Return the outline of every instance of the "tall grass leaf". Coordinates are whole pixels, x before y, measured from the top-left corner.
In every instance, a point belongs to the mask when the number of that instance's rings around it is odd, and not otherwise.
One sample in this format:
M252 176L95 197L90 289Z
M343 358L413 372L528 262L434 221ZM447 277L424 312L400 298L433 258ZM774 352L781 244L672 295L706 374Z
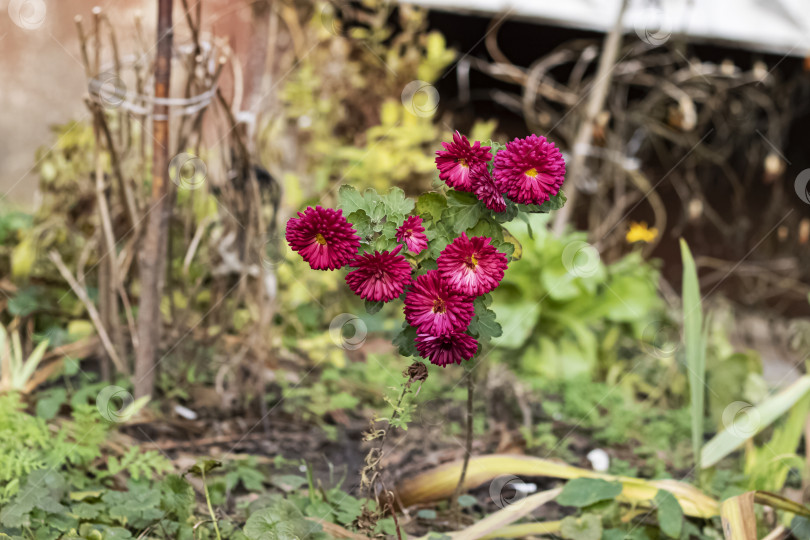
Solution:
M747 417L757 419L754 424L743 429L737 429L734 422L712 438L704 447L702 451L701 462L704 468L712 466L737 449L748 439L754 436L770 425L790 409L806 395L810 392L810 376L805 375L801 377L788 387L748 410Z
M691 425L693 451L697 469L701 468L701 449L703 434L706 359L705 335L703 331L703 317L696 265L686 242L681 238L680 243L682 256L683 276L682 294L683 298L683 321L686 362L691 400Z

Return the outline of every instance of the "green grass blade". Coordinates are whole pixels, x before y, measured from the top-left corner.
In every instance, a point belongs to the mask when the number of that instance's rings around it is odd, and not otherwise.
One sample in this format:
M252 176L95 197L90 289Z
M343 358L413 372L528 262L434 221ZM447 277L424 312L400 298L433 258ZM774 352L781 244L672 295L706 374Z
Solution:
M704 468L712 466L741 446L748 439L756 435L775 421L789 410L810 391L810 376L805 375L780 392L768 398L754 407L747 413L747 417L756 419L755 424L745 429L736 429L734 423L713 437L705 446L702 451L701 463Z
M705 338L703 331L703 317L696 265L688 246L682 238L680 242L683 268L683 317L685 352L691 400L691 412L692 444L697 468L701 468L701 450L703 434L706 359Z
M46 351L50 341L46 339L39 344L20 368L20 371L16 374L17 380L16 385L18 389L23 390L28 382L34 374L42 359Z

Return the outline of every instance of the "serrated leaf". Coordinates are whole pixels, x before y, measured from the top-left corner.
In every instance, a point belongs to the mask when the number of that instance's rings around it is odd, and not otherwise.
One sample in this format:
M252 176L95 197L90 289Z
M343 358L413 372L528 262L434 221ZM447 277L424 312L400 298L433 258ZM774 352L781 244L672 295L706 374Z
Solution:
M270 506L253 513L246 522L243 532L249 540L284 540L294 538L305 540L325 537L321 532L322 528L317 522L305 519L302 513L289 501L279 498Z
M92 520L103 514L106 509L105 505L102 503L93 503L79 502L71 506L71 512L79 518L83 520Z
M397 187L392 187L382 198L386 210L386 214L392 217L400 218L410 213L414 208L414 201L406 196L403 190Z
M503 334L501 326L496 320L496 313L487 307L487 301L491 302L491 295L485 295L474 299L475 314L468 328L469 333L481 341L487 342L494 337L499 337Z
M366 212L368 209L367 202L361 193L358 192L353 186L347 185L341 185L338 192L338 208L343 210L344 217L352 213L359 210Z
M177 475L172 474L167 476L161 483L161 506L165 511L184 517L188 514L195 501L195 496L192 486L183 478Z
M475 196L469 193L454 191L449 191L447 195L448 208L443 212L442 219L448 220L454 232L459 234L475 226L484 214L481 206Z
M357 231L359 236L364 240L371 236L373 232L371 220L364 210L357 210L347 215L347 220L354 226Z
M434 221L438 221L441 217L443 212L447 207L448 203L444 195L436 192L427 192L419 196L416 203L416 213L426 220L431 219Z

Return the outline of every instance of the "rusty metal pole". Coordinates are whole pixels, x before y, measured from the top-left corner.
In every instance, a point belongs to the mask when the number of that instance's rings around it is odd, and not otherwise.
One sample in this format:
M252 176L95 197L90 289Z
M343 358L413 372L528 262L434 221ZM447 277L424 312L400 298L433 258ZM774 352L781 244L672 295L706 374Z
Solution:
M148 220L139 254L140 284L141 288L138 318L138 333L140 344L135 361L134 393L136 397L151 395L154 389L155 371L161 331L161 320L160 305L165 279L168 221L170 207L169 182L169 107L156 101L169 97L173 37L172 16L173 0L158 0L157 49L154 92L156 100L153 110L153 142L152 193L148 210Z

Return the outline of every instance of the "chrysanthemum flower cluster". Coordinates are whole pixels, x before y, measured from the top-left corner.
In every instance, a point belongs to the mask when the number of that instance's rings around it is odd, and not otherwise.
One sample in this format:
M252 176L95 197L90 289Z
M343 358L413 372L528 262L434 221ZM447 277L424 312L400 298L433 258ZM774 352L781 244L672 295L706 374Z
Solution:
M488 208L495 212L503 212L507 207L504 196L516 203L531 205L541 205L559 192L565 176L565 161L554 143L541 136L534 135L507 143L505 148L498 151L490 168L488 164L493 158L490 147L477 142L471 145L466 137L456 132L451 143L441 143L446 150L437 152L436 164L440 172L440 178L456 190L471 192Z
M341 188L341 209L309 207L287 223L286 237L289 244L313 269L332 270L349 267L345 280L352 291L372 305L403 298L405 322L403 333L396 340L401 350L416 354L441 367L471 359L479 349L479 339L488 339L500 331L488 306L487 294L499 286L515 246L505 241L503 223L512 220L519 211L544 212L565 202L560 190L565 172L565 163L557 147L543 137L534 135L508 143L493 154L491 146L483 146L479 140L472 144L456 131L451 142L442 143L445 150L437 152L436 163L440 178L452 189L444 193L431 192L421 196L415 205L398 190L381 197L371 190L361 194L350 187ZM554 205L545 205L554 197Z

